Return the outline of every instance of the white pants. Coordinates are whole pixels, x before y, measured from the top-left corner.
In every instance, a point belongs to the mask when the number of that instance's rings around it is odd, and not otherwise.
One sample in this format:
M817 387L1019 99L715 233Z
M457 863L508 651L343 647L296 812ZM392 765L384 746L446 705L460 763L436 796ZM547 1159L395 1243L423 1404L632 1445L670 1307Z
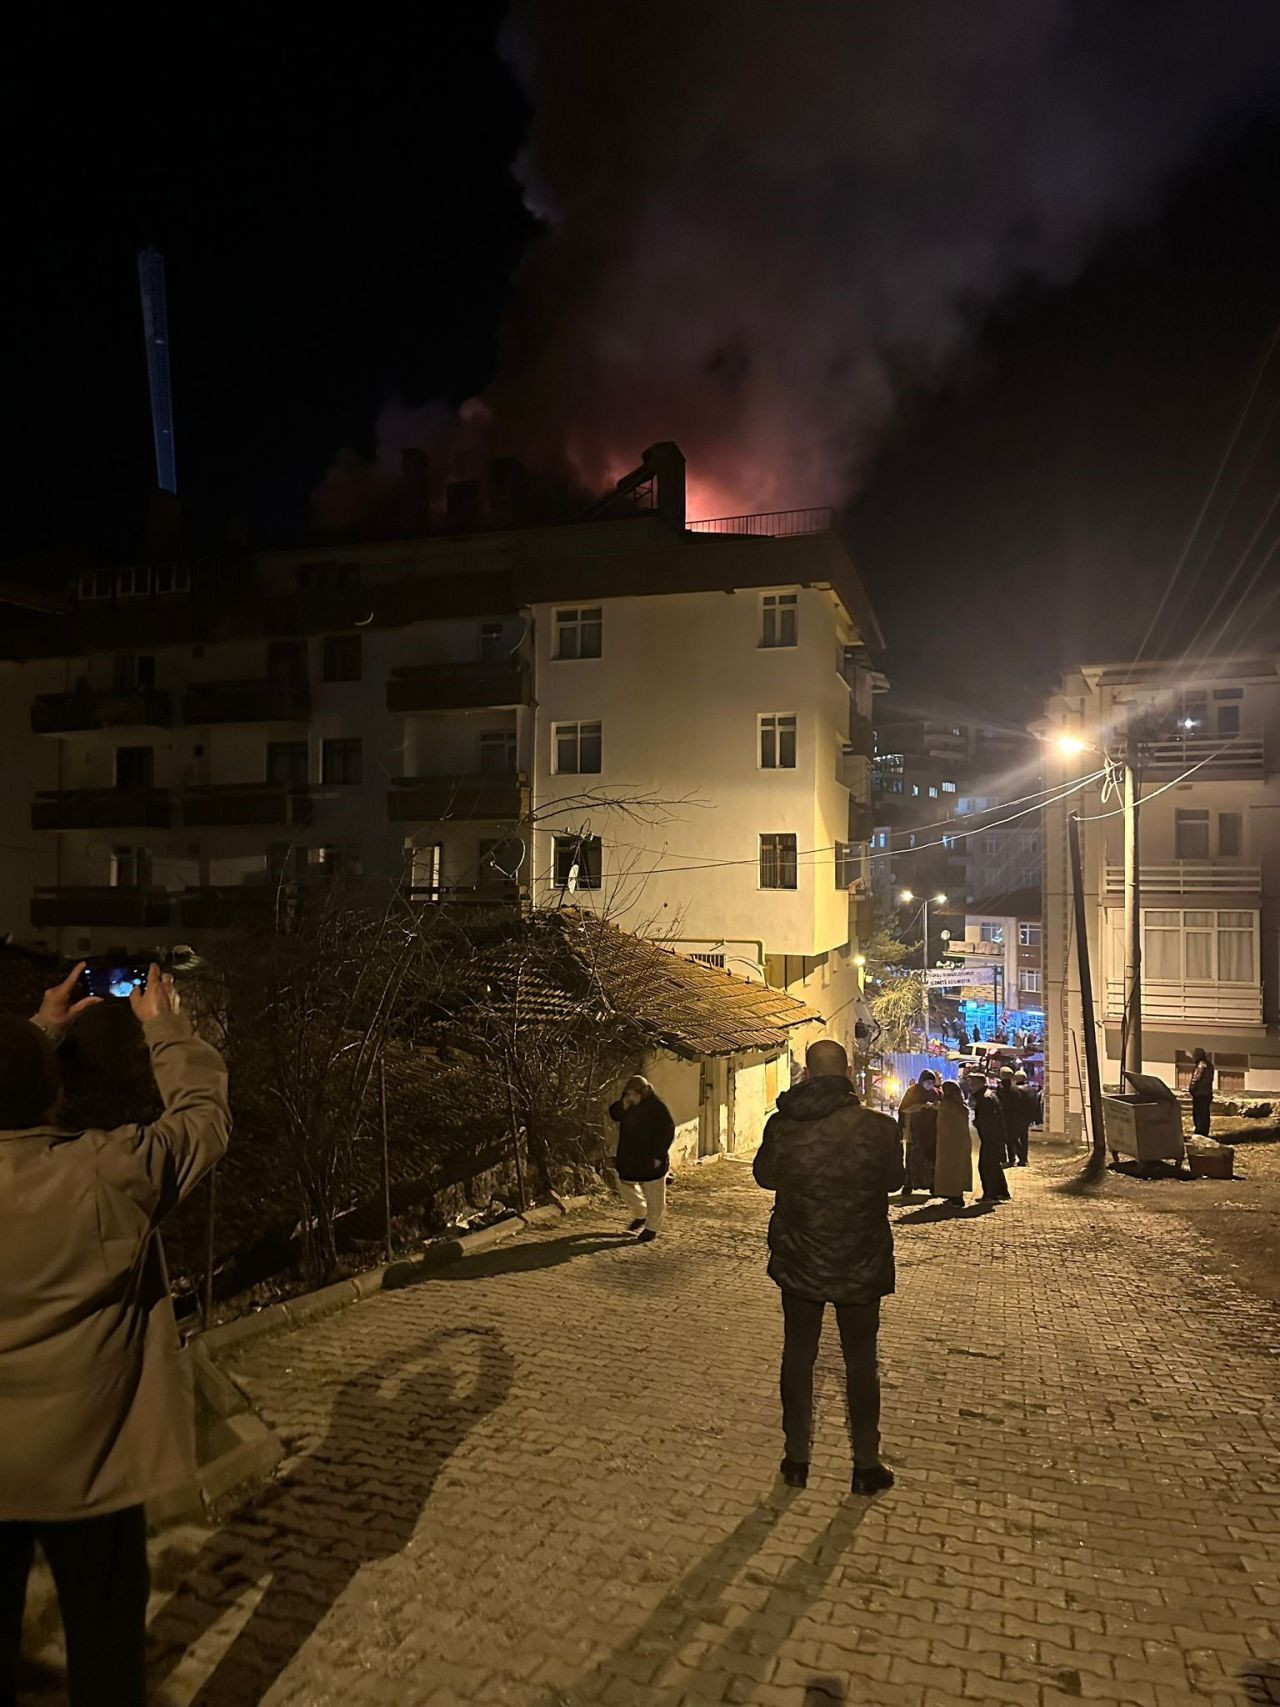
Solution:
M665 1213L666 1201L666 1182L665 1176L656 1180L641 1182L626 1181L619 1178L617 1184L619 1196L623 1204L631 1213L633 1218L645 1217L647 1228L656 1233L661 1229Z

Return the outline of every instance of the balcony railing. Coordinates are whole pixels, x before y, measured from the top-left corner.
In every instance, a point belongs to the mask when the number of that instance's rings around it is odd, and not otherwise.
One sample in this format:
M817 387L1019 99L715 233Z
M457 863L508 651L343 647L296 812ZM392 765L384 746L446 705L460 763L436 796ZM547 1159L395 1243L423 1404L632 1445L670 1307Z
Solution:
M688 531L714 534L783 537L827 531L833 527L835 511L831 505L811 508L749 514L692 521L687 524Z
M518 776L442 775L397 779L388 794L388 815L393 822L429 823L446 820L515 820L521 815L522 781Z
M470 886L412 885L403 892L410 901L422 904L449 904L475 906L511 906L519 900L519 885L513 881L497 881L493 883Z
M1260 865L1239 862L1204 860L1184 860L1160 864L1140 864L1140 884L1144 897L1150 894L1192 895L1253 894L1261 890L1262 878ZM1104 872L1105 893L1108 898L1123 896L1124 888L1124 865L1107 861Z
M1229 736L1208 734L1188 735L1141 745L1141 760L1144 771L1160 773L1190 771L1195 767L1195 775L1205 778L1260 776L1266 773L1264 743L1261 736L1245 735Z
M1261 985L1182 981L1157 981L1144 978L1142 982L1142 1015L1144 1025L1150 1028L1205 1026L1221 1029L1257 1028L1263 1024L1263 993ZM1108 979L1106 987L1106 1019L1121 1023L1124 1015L1124 987L1122 979Z
M851 751L854 756L871 761L874 751L874 742L871 720L860 713L851 712L850 717L848 740L845 744L846 751Z
M58 886L37 888L29 907L32 926L46 928L79 926L165 927L171 920L172 896L164 892L112 886L89 887Z
M528 675L519 664L450 663L395 669L387 681L386 701L389 711L401 713L463 709L512 708L528 701Z
M292 826L309 825L312 821L312 800L307 786L265 783L250 785L228 784L186 789L180 798L181 823L190 827L207 827L253 825Z
M168 828L173 820L173 803L169 793L161 790L116 788L41 792L36 795L31 811L32 828L38 830L59 830L93 828Z
M209 683L190 686L183 695L182 705L183 721L195 726L243 722L306 721L310 711L310 689L306 682L256 680L252 681Z
M258 926L269 927L274 924L280 902L278 887L274 880L255 884L243 883L235 885L191 887L174 896L178 923L183 927L210 929Z
M32 704L30 718L32 732L39 734L54 734L128 727L169 727L173 720L173 703L169 694L151 690L128 690L77 691L70 693L38 695Z

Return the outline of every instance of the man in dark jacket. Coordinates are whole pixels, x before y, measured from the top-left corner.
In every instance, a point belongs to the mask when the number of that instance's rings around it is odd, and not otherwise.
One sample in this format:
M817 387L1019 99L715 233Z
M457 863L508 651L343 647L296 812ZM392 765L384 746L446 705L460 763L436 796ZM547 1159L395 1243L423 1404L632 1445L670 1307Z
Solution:
M777 1194L769 1225L769 1275L781 1289L784 1323L781 1388L785 1450L780 1473L790 1486L806 1485L813 1423L813 1373L826 1303L834 1303L844 1356L854 1463L853 1492L869 1495L893 1485L893 1475L879 1460L880 1392L876 1356L880 1298L894 1291L895 1277L887 1194L903 1186L903 1154L895 1121L861 1106L848 1077L848 1060L842 1045L825 1039L807 1050L807 1081L779 1097L777 1111L768 1122L753 1167L758 1185Z
M624 1205L634 1212L629 1230L638 1233L637 1243L651 1242L659 1235L665 1214L666 1182L675 1130L672 1116L647 1079L637 1074L626 1081L621 1096L610 1106L609 1114L619 1125L618 1149L615 1165L618 1177L618 1191Z
M971 1097L975 1124L979 1135L979 1172L982 1189L981 1201L991 1203L1011 1201L1004 1169L1008 1141L1005 1123L999 1100L989 1089L985 1073L968 1075L968 1087Z
M1203 1047L1197 1047L1193 1054L1193 1066L1189 1084L1189 1091L1193 1113L1193 1130L1196 1135L1206 1137L1210 1136L1215 1069Z
M1029 1091L1017 1083L1013 1069L1006 1068L1001 1071L1000 1083L996 1093L1004 1123L1006 1138L1005 1163L1010 1166L1028 1166L1028 1137L1035 1113L1035 1102Z

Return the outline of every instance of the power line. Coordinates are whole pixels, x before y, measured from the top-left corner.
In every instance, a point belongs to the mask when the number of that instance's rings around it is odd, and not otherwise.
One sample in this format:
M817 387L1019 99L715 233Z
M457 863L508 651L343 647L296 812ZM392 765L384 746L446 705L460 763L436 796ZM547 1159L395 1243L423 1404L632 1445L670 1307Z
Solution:
M1239 737L1235 736L1214 752L1199 761L1184 772L1142 797L1140 804L1145 805L1151 800L1182 783L1206 765L1212 762L1226 753ZM1107 812L1079 817L1080 823L1100 821L1115 816L1124 814L1126 808L1122 806Z

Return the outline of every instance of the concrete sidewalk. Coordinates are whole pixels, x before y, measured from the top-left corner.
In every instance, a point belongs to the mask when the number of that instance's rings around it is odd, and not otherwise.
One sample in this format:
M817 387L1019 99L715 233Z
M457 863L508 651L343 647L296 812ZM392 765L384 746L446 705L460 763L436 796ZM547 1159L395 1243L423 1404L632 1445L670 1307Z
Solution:
M1119 1703L1148 1707L1280 1700L1273 1616L1280 1597L1280 1474L1275 1311L1204 1272L1198 1239L1180 1219L1052 1190L1033 1168L1012 1173L1015 1204L957 1219L896 1207L900 1293L885 1306L885 1451L900 1484L875 1502L851 1499L834 1322L824 1338L813 1476L800 1494L777 1485L778 1295L763 1273L767 1198L738 1163L682 1180L662 1239L634 1248L606 1207L249 1349L231 1368L297 1453L274 1484L206 1545L152 1623L159 1699L172 1704L517 1704L580 1707L721 1702L771 1707Z

